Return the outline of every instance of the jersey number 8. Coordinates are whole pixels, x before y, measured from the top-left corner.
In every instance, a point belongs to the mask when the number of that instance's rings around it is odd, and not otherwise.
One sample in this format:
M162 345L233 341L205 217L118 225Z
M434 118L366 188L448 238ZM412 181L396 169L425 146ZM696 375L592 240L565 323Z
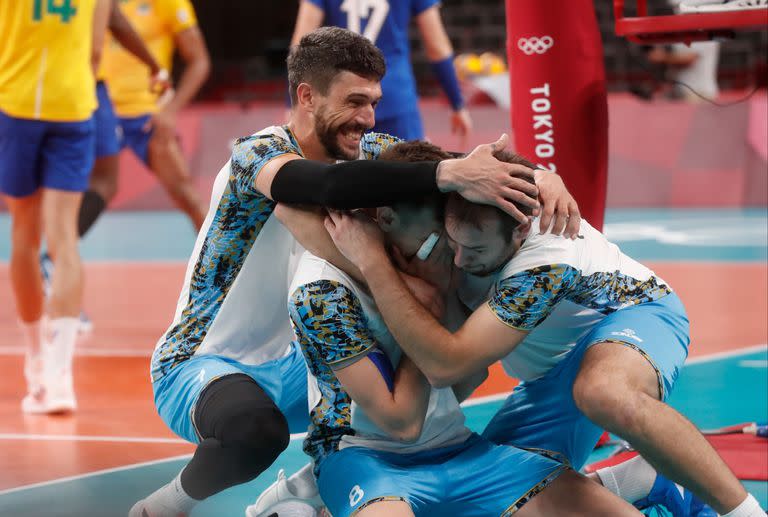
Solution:
M44 6L42 2L46 1L45 9L46 13L52 15L58 15L63 23L68 23L72 17L76 14L77 10L71 4L71 0L43 0L34 0L33 7L33 20L38 21L42 20Z

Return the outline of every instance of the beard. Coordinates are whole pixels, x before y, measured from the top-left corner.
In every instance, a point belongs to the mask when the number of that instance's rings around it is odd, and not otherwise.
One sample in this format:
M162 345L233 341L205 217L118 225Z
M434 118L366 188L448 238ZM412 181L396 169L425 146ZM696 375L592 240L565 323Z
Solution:
M317 112L315 118L315 131L320 142L326 151L329 157L339 160L354 160L358 159L359 153L357 150L353 152L347 151L339 144L338 139L339 134L343 131L350 130L364 132L371 128L353 123L345 124L335 127L331 126L330 122L326 119L323 112Z

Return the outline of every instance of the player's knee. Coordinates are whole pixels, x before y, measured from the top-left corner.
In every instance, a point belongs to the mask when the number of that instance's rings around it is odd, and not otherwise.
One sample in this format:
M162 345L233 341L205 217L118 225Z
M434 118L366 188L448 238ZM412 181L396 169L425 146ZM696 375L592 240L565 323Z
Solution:
M607 380L598 380L586 378L577 378L573 388L573 395L576 405L590 420L612 432L623 435L637 433L640 423L644 394L628 389L625 385Z
M251 410L246 408L227 417L222 423L221 439L224 446L255 450L259 450L264 457L272 456L276 458L288 446L290 439L289 427L286 418L276 407Z

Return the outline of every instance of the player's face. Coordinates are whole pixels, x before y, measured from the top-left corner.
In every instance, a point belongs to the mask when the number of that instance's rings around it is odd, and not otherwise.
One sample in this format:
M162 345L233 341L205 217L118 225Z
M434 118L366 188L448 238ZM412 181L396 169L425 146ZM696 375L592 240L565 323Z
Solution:
M358 159L360 141L364 132L375 125L374 109L381 97L380 83L357 75L347 71L342 71L336 77L329 88L328 95L318 97L318 106L315 112L315 131L330 157L343 160Z
M468 273L478 276L484 276L495 272L509 260L512 252L512 244L505 239L501 231L501 223L496 217L483 222L480 229L472 224L447 215L445 223L445 229L448 236L448 242L454 252L454 264Z
M405 258L410 259L415 255L424 243L433 232L441 233L443 228L432 207L425 207L420 210L409 213L399 213L400 219L398 225L387 233L389 241L397 247Z

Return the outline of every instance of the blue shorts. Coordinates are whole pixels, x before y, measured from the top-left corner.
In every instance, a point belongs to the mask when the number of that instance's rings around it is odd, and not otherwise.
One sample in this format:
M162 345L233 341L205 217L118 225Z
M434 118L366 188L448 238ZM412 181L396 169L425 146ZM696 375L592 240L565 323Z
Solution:
M136 117L119 117L120 131L120 150L129 147L134 153L145 165L149 166L148 151L148 145L153 131L145 131L143 128L147 122L152 118L152 114L147 114Z
M494 442L534 450L557 458L578 470L584 465L602 433L602 429L591 422L577 407L573 398L572 389L585 352L591 345L608 341L633 348L647 359L656 372L662 401L668 398L688 353L689 337L689 322L683 306L677 295L672 293L654 302L633 306L614 312L598 323L590 333L578 342L568 355L541 378L519 384L485 429L483 436Z
M0 192L13 197L24 197L32 194L42 187L65 191L82 192L87 189L94 158L94 124L92 118L79 122L53 122L12 117L0 111Z
M346 517L373 503L385 500L403 500L409 503L416 516L434 516L457 515L466 517L509 516L546 487L567 468L563 465L548 458L512 447L493 444L474 433L466 441L456 445L408 454L385 452L357 446L344 448L326 457L319 466L318 485L321 497L334 517Z
M95 131L95 154L96 158L100 158L117 154L120 150L121 146L119 141L121 132L118 119L114 111L107 87L103 81L99 81L96 88L98 107L94 113Z
M376 118L376 122L372 131L396 136L404 140L424 140L424 132L421 117L418 111L409 112L403 113L395 117L383 118Z
M195 356L170 370L166 375L153 383L155 405L161 418L171 430L179 436L193 443L199 443L200 438L193 421L193 417L196 405L202 391L213 381L226 375L235 374L246 374L256 381L286 417L291 433L306 432L309 424L309 413L307 397L307 371L304 357L293 343L290 352L287 356L256 366L246 365L225 357L209 355Z

